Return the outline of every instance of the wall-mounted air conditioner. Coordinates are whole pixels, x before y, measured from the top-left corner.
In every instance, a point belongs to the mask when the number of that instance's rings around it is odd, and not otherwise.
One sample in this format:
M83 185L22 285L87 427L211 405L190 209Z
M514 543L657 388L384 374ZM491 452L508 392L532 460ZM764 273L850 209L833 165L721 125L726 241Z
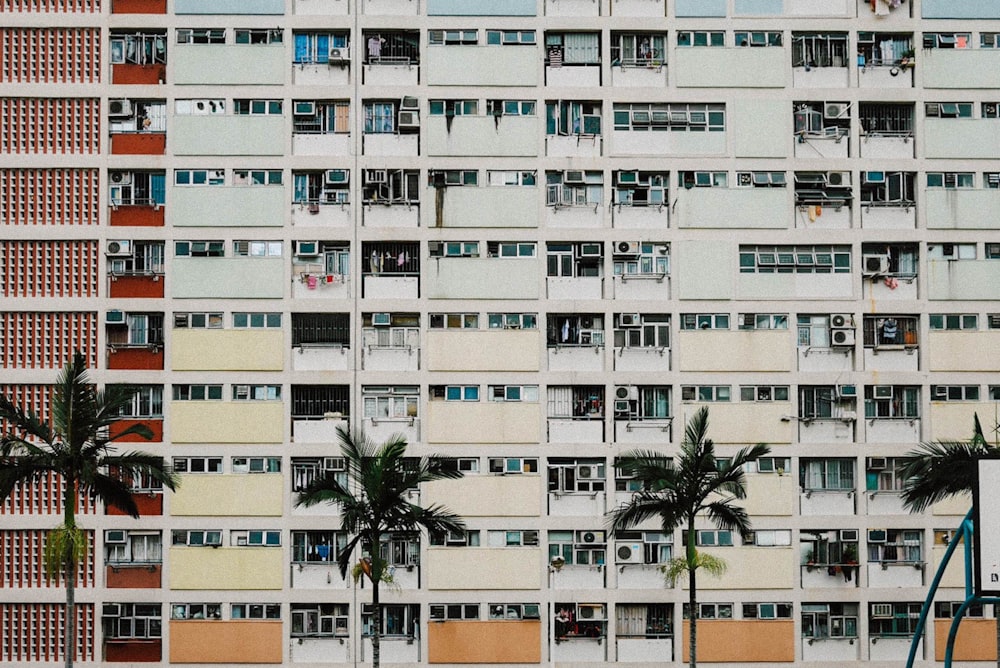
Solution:
M124 311L118 310L109 310L106 314L105 320L106 324L126 324L125 315Z
M329 64L343 64L349 60L349 53L348 49L335 47L330 50L328 60Z
M312 257L320 255L320 241L294 241L295 250L295 255L302 257Z
M603 604L578 604L578 615L579 619L589 620L593 621L602 620L605 618L605 608Z
M867 534L869 543L885 543L887 539L887 531L883 529L869 529Z
M106 544L125 544L127 533L125 530L106 530L104 542Z
M400 129L411 128L420 128L419 116L419 112L415 111L399 111L399 121L398 125Z
M616 559L616 563L621 564L639 564L643 563L643 545L639 543L618 542L615 549Z
M839 313L830 315L830 322L831 328L835 329L854 328L854 321L853 314L847 314Z
M641 325L641 316L637 313L622 313L619 317L619 323L621 327L636 327Z
M887 458L883 457L868 457L866 463L866 468L873 471L878 470L885 470L887 466Z
M123 171L111 171L109 174L109 180L112 185L123 186L131 185L133 180L133 176L131 172Z
M629 385L627 386L617 386L615 390L615 398L619 400L638 400L639 394L638 387Z
M888 273L890 259L888 255L884 254L865 254L862 259L863 275L868 276L876 276Z
M343 185L349 183L349 171L345 169L334 169L325 171L325 183L328 185Z
M345 459L342 457L323 457L323 469L327 471L342 471L346 469Z
M855 333L853 329L836 329L831 332L831 344L835 347L845 347L854 346L856 341Z
M837 386L837 397L841 399L852 399L857 397L857 386L853 384L842 384Z
M824 106L824 117L828 119L840 119L846 117L850 107L850 103L846 102L827 102Z
M106 603L102 605L102 617L119 617L121 614L121 608L120 604Z
M132 255L132 244L131 240L109 240L107 246L107 250L106 255L112 257L124 257Z
M295 101L293 104L293 116L316 116L317 105L314 101Z
M380 184L387 183L388 179L387 170L370 169L366 171L365 179L367 184Z
M857 542L859 538L859 533L857 529L846 529L839 531L839 536L840 542Z
M133 106L131 101L127 99L110 99L108 109L109 117L113 118L130 117L133 113Z
M616 178L617 185L622 186L634 185L638 184L638 171L618 171Z
M640 244L637 242L620 241L615 243L615 255L628 255L632 256L640 254Z
M827 183L831 186L849 186L851 183L850 172L838 171L832 171L827 173Z
M605 542L605 533L602 531L576 531L576 542L579 544L599 544Z
M892 386L886 385L880 385L874 387L873 395L877 399L893 399L893 390Z
M391 323L391 313L372 313L372 326L389 326Z
M563 182L566 184L581 184L585 183L584 171L577 171L565 171Z

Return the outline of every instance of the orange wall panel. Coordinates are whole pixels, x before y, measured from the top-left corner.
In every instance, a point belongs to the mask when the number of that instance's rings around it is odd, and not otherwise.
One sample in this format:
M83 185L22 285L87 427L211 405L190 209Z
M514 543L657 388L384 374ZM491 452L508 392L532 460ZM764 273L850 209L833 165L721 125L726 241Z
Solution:
M209 621L186 620L170 622L170 664L200 663L237 663L280 664L282 660L283 642L282 631L283 627L281 621Z
M152 431L152 438L147 440L136 434L131 434L115 442L124 443L157 443L163 441L163 419L144 419L138 420L122 419L111 424L110 433L113 437L135 424L143 424Z
M165 154L166 137L165 133L124 133L111 135L111 153L119 155L161 155Z
M166 77L166 68L164 64L141 65L124 63L112 65L112 84L159 84L164 82Z
M162 370L164 366L164 352L162 348L116 348L112 346L108 353L108 359L107 368L115 370Z
M132 495L142 517L163 515L163 497L161 493L140 493ZM106 514L110 516L126 516L126 513L113 506L106 506Z
M133 13L148 14L166 14L166 0L112 0L112 13L119 14Z
M997 651L996 624L995 619L971 619L965 618L960 624L954 648L953 659L957 661L997 661ZM951 623L951 619L935 619L934 624L935 648L935 661L944 661L948 635Z
M162 644L161 640L146 640L147 641L106 642L104 650L104 660L108 662L161 662Z
M795 662L795 651L794 621L789 620L701 620L697 627L697 661L708 663ZM689 622L685 620L683 626L683 661L689 661Z
M529 663L536 664L541 662L541 623L537 621L459 621L433 622L428 623L427 640L429 663L462 664L489 663Z
M134 589L161 588L161 566L157 564L151 564L147 566L132 566L128 567L118 566L106 566L105 580L107 588L123 588ZM160 661L159 651L155 658L150 660Z
M110 226L160 227L165 225L164 207L130 205L111 208L109 222Z
M110 281L110 288L109 293L111 298L164 298L164 282L162 276L113 276Z

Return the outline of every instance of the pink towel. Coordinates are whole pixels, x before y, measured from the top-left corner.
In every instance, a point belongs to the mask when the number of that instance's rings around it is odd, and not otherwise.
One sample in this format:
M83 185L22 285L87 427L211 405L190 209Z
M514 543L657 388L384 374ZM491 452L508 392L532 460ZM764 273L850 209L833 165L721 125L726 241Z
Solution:
M318 284L318 280L316 276L311 275L307 277L307 288L311 290L315 290Z

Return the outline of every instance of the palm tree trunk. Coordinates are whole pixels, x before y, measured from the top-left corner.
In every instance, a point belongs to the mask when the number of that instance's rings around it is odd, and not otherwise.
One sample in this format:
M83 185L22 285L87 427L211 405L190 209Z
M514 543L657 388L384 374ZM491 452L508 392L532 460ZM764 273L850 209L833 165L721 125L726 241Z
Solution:
M374 622L372 636L372 650L373 668L380 668L380 647L381 625L381 607L379 595L379 582L380 578L373 577L372 612Z
M76 566L75 559L75 547L71 542L67 554L65 555L63 568L66 588L65 625L65 668L72 668L74 663L75 643L76 639L75 584ZM65 481L64 504L64 523L66 527L75 527L75 514L77 499L75 479L70 478Z
M689 668L697 668L697 622L698 616L696 578L696 552L694 523L692 518L689 522L687 548L689 591Z

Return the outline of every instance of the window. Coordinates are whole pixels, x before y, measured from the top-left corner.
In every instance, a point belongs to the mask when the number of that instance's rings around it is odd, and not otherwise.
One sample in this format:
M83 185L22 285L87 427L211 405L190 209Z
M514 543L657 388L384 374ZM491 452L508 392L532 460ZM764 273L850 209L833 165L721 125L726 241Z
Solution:
M906 172L867 171L861 173L861 203L866 206L912 206L915 201L915 174Z
M735 45L738 47L747 47L782 46L782 32L778 31L735 31Z
M429 114L433 116L474 116L478 115L478 99L431 99L429 102Z
M225 246L223 241L174 241L175 256L180 257L224 257L225 253Z
M836 638L858 638L858 603L805 603L801 605L802 633L804 638L813 639Z
M239 329L281 329L281 313L233 312L233 327Z
M973 114L973 103L969 102L929 102L925 104L925 115L929 118L937 117L940 118L972 118Z
M231 469L233 473L281 473L281 457L241 457L232 457L231 464Z
M588 494L606 490L606 473L604 460L570 459L550 458L548 469L548 492L558 494Z
M552 277L601 277L603 268L603 242L567 243L549 243L547 245L547 276Z
M536 35L534 30L506 30L502 31L496 30L488 30L486 33L488 45L516 45L520 44L527 45L532 45L536 43Z
M992 330L993 329L1000 329L1000 313L988 313L987 318L988 328Z
M698 603L698 619L732 619L733 615L733 605L730 603ZM683 604L683 615L685 619L690 619L689 603Z
M121 206L162 206L165 202L166 176L164 172L123 171L118 173L124 174L117 185L113 179L109 177L109 201L113 208ZM162 242L156 244L162 249Z
M369 101L364 103L364 134L391 134L396 133L397 103L388 101Z
M733 532L725 530L700 530L696 532L696 542L698 546L733 546ZM686 542L686 531L682 535Z
M666 35L661 33L612 33L611 57L613 66L628 67L658 67L664 64L666 51L665 47Z
M478 603L464 604L429 604L429 619L433 621L444 621L477 620L480 618L480 607Z
M540 619L539 604L535 603L489 603L487 606L490 620L499 620L506 619L510 620L533 619Z
M173 470L177 473L223 473L222 457L174 457L172 461Z
M492 547L537 547L539 543L537 530L492 530L487 532L487 546Z
M848 56L848 33L808 33L792 32L792 67L847 67L850 63Z
M216 29L176 29L177 44L225 44L225 29L218 28Z
M964 188L974 188L974 174L970 172L928 172L926 176L928 188L945 188L949 189Z
M596 33L571 33L547 32L545 36L546 60L546 65L555 68L565 66L596 65L601 62L600 34Z
M428 33L428 41L429 45L458 45L463 44L470 45L474 45L478 44L478 30L474 29L466 29L462 30L430 30Z
M282 241L252 241L236 240L233 243L235 257L282 257Z
M719 132L725 129L725 104L649 103L614 103L613 108L614 130L621 131L644 132L648 131L673 132Z
M740 402L758 402L789 401L789 390L788 386L757 385L740 387Z
M550 530L548 534L549 560L560 558L568 565L603 566L606 562L606 548L604 531L564 531Z
M795 200L797 206L832 206L839 212L845 205L849 206L852 198L851 179L851 172L794 172L795 186ZM838 136L842 129L838 127L834 129L834 137ZM809 133L808 129L801 132Z
M849 314L835 314L832 318L828 315L797 315L798 346L808 348L827 348L832 346L831 333L831 320L835 320L839 326L834 329L853 329L854 325L853 316Z
M105 530L105 563L113 565L135 565L158 564L162 562L162 537L160 532L113 530Z
M906 480L901 472L905 463L902 458L884 457L867 457L866 462L866 490L870 492L901 492Z
M896 530L868 529L868 561L873 562L880 562L884 563L901 562L912 563L921 561L922 530Z
M642 421L647 420L669 420L671 416L670 399L671 394L669 386L617 386L615 390L614 414L616 420Z
M440 470L447 471L456 471L467 474L478 474L480 463L478 458L436 458L434 463Z
M234 99L234 114L239 115L282 115L282 109L283 101L276 99L269 100L265 99Z
M751 532L743 541L743 545L752 545L760 547L782 547L791 545L791 530L756 530Z
M670 316L666 314L645 314L617 313L615 317L614 344L615 348L636 348L668 349L670 344Z
M488 329L537 329L537 313L487 313Z
M607 616L605 604L595 603L583 603L557 602L552 606L556 613L552 631L558 640L564 640L576 638L599 639L606 635Z
M239 547L250 546L280 547L281 543L281 532L276 530L260 531L262 530L232 530L230 533L230 545Z
M935 618L940 619L952 619L957 615L963 603L961 602L936 601L934 611ZM962 615L975 618L981 618L985 616L984 611L984 605L981 603L971 603L965 610Z
M665 564L669 562L672 557L672 550L673 538L672 534L659 531L622 531L616 533L616 560L618 564L626 563ZM636 547L641 548L639 553L634 552ZM628 548L623 552L622 547ZM635 558L641 560L636 562Z
M742 619L792 619L792 603L744 603L742 606Z
M478 178L479 174L477 170L428 170L428 185L435 187L470 186L477 186L479 182ZM446 241L441 245L447 245Z
M537 256L537 245L533 242L519 242L489 241L487 244L487 257L496 258L529 258Z
M175 179L175 185L180 186L221 186L225 185L225 170L219 169L203 170L183 170L179 169L174 171Z
M535 187L537 178L535 171L487 170L487 186L516 186Z
M217 99L179 99L175 100L175 114L180 115L224 115L226 112L226 99L215 98Z
M329 63L333 64L346 62L349 51L349 36L348 32L340 33L311 33L295 32L293 36L294 42L294 63L301 64Z
M687 402L729 402L731 398L731 387L727 385L703 385L697 386L689 385L681 387L681 400Z
M272 604L238 603L240 604L232 604L230 610L230 617L233 620L248 619L256 619L281 620L281 605L276 603Z
M663 172L630 171L618 171L614 173L614 184L613 203L620 206L655 206L660 207L669 203L668 191L669 175Z
M740 273L849 273L851 269L851 250L849 246L741 246L739 255Z
M947 401L951 402L960 401L980 401L980 387L977 385L931 385L931 401Z
M537 458L502 457L500 458L490 458L488 462L490 474L509 474L536 473L539 471Z
M419 202L419 170L381 169L365 169L363 173L363 203L368 204L413 204Z
M419 604L382 604L381 609L380 632L386 637L405 637L412 638L417 635L419 627ZM370 604L362 604L362 635L366 637L371 636L373 629L372 609Z
M603 316L599 314L576 315L572 314L549 314L547 318L547 347L580 346L604 346L604 329Z
M282 170L246 169L233 169L234 185L241 186L282 185L283 175Z
M281 385L259 385L233 384L232 389L232 399L235 401L273 401L280 400L281 396Z
M488 385L489 400L496 402L526 402L537 403L539 399L537 385Z
M754 171L750 172L736 172L737 179L735 184L739 187L768 188L784 188L787 184L787 180L786 173L781 171Z
M804 491L824 491L841 492L854 490L856 485L855 480L855 460L847 458L841 459L803 459L799 461L800 488Z
M145 33L141 32L129 33L115 31L110 34L110 60L111 64L149 65L166 63L167 51L165 33Z
M681 330L698 330L713 329L728 330L730 317L729 314L721 314L700 313L696 314L681 314Z
M433 313L429 315L430 328L435 329L479 329L479 313Z
M548 418L595 419L602 419L604 414L604 394L605 388L601 386L551 386L547 388Z
M291 619L290 637L347 637L349 633L349 624L348 605L328 603L322 604L297 604L293 603L290 607Z
M863 320L864 338L864 344L866 348L873 348L892 349L898 347L916 347L918 343L919 319L915 316L901 316L879 317L865 316Z
M932 330L978 330L978 314L929 314L929 328Z
M478 385L449 385L447 386L431 386L430 390L432 399L443 399L447 401L479 402L480 388Z
M502 116L536 116L536 100L530 100L488 99L486 102L486 114L493 117ZM529 185L533 185L533 172L529 172L532 176L532 183ZM504 172L496 172L501 175Z
M988 118L995 119L1000 118L1000 104L997 102L983 102L981 105L981 117L985 119Z
M1000 48L1000 33L986 32L982 32L980 35L980 48Z
M292 385L292 396L291 415L293 419L323 418L328 414L350 415L350 393L348 385Z
M283 30L279 28L277 29L235 29L235 44L281 44L283 41Z
M581 206L599 206L603 201L603 172L594 172L566 171L568 172L546 172L546 205L558 207Z
M382 420L392 419L394 420L414 418L418 416L419 396L419 386L364 386L362 390L365 419Z
M977 257L977 244L973 243L950 243L936 244L930 243L927 248L928 252L928 259L932 261L950 260L975 260Z
M173 400L178 401L193 401L216 400L222 400L222 385L184 384L176 384L172 386L173 388Z
M428 244L430 257L479 257L479 243L475 241L430 241Z
M669 244L665 243L637 242L612 242L613 252L613 265L614 275L622 277L623 281L631 279L644 278L651 278L660 279L668 275L670 267Z
M876 102L863 102L858 105L858 115L863 136L896 137L912 137L914 130L914 122L915 108L913 104L900 104Z
M380 313L365 313L363 317L362 343L366 347L372 349L418 349L420 340L420 314Z
M832 419L839 416L840 408L836 403L839 398L837 387L832 386L799 386L799 409L798 416L800 420Z
M417 565L419 561L419 540L417 536L397 532L381 534L380 547L381 558L391 566L407 567Z
M709 187L728 188L728 173L723 171L684 171L680 173L681 183L684 188L689 189L695 187Z
M211 546L216 547L221 545L221 540L222 534L221 530L173 530L171 540L172 546Z
M972 48L971 33L939 32L925 32L923 35L923 48L928 49L941 48L954 49L958 48L963 49L968 48Z
M335 562L341 552L346 547L347 537L344 533L329 531L292 531L292 561L296 563L307 562Z
M551 136L597 136L601 134L602 106L600 101L576 101L561 100L546 102L546 135Z
M696 47L700 46L721 47L725 46L725 33L722 31L708 31L700 30L696 31L686 30L677 32L677 47Z
M740 313L738 316L738 329L743 330L788 330L788 314L746 313Z
M864 387L865 397L865 417L869 419L919 419L919 387L913 387L879 385L869 386Z
M127 386L135 392L129 403L122 407L118 417L127 418L161 418L163 414L163 387L159 385L140 385L138 386Z
M218 620L222 618L220 603L175 603L171 605L171 619L178 620L202 620L206 619L213 620Z
M346 463L342 457L312 457L308 458L292 458L292 492L301 492L317 478L326 477L331 477L339 484L346 487L348 483L348 478L346 470ZM295 543L293 539L293 552Z
M479 530L467 530L455 532L450 531L444 532L433 532L429 534L430 546L436 546L459 547L479 547L481 544Z
M319 172L293 172L293 202L301 206L308 205L347 205L350 201L350 170L344 169L332 169Z
M119 640L160 638L162 634L162 614L161 603L118 603L116 604L104 604L102 619L105 638Z
M189 313L174 312L174 328L222 329L223 325L223 314L220 312L213 312L207 313L203 312Z
M802 529L799 534L803 565L810 567L837 565L844 566L858 566L858 544L859 530L855 529L827 530L814 530ZM845 577L849 574L854 576L854 568L849 569L842 569Z
M371 65L404 66L419 63L419 33L415 31L391 31L383 30L378 32L368 31L363 32L364 48L364 62Z

